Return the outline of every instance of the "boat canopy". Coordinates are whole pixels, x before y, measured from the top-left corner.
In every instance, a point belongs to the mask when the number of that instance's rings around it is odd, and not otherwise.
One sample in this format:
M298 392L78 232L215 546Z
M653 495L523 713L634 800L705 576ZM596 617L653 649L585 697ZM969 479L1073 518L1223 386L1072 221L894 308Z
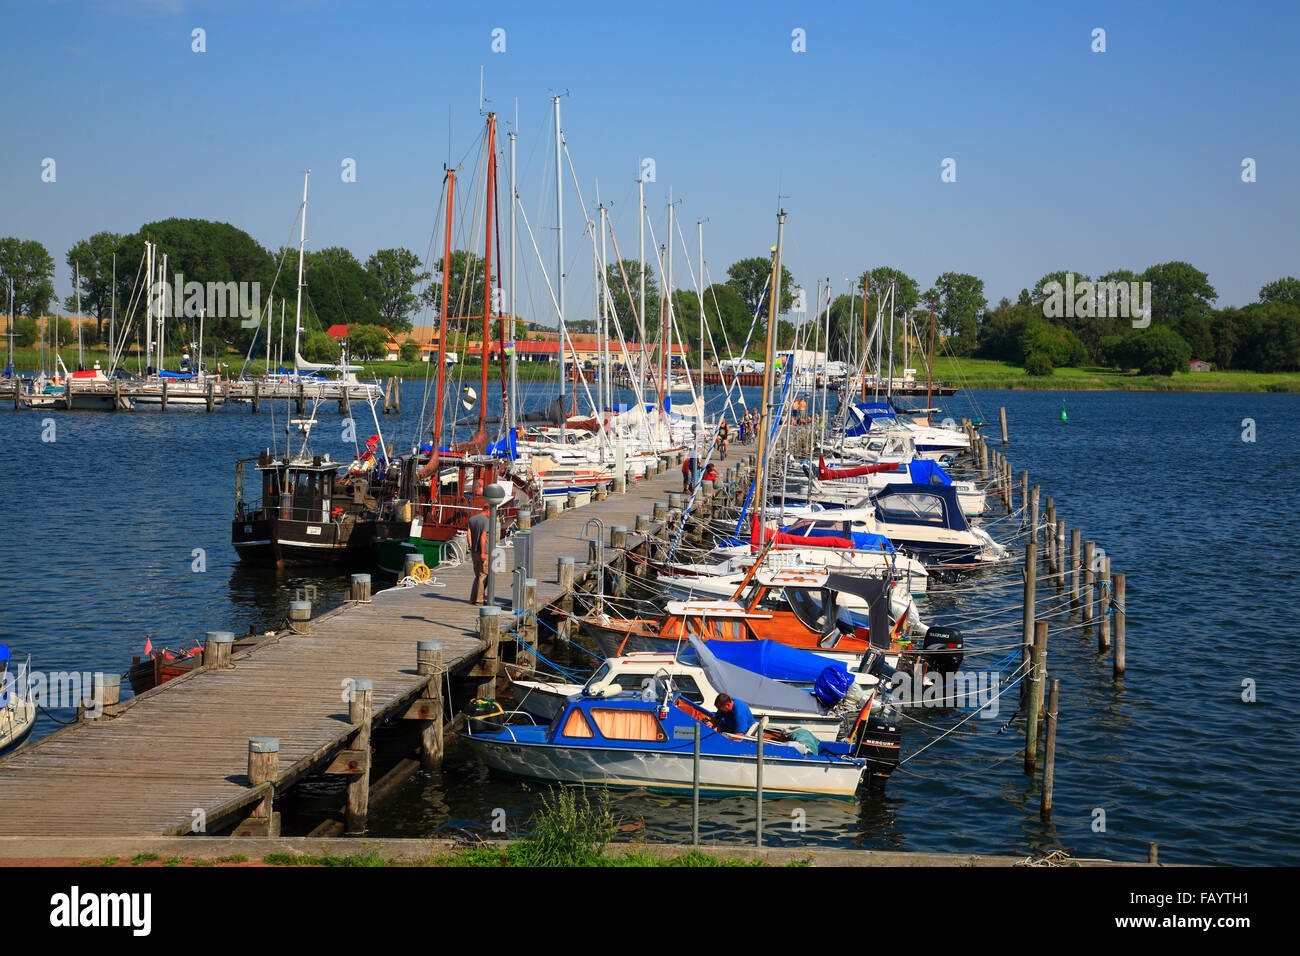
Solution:
M968 531L970 527L962 510L955 488L950 484L893 483L885 486L872 497L882 521L891 523L934 526L960 532Z
M773 640L761 639L757 640L714 640L704 642L714 656L725 662L770 679L812 685L827 667L848 672L843 664L807 651L785 645Z
M817 699L809 693L740 666L719 659L702 640L692 636L689 642L712 685L719 691L747 704L752 709L801 712L820 716L825 710ZM758 643L745 641L732 643Z
M855 420L846 424L845 437L856 437L867 434L871 430L873 423L878 422L886 426L893 426L898 424L898 420L892 407L886 403L857 403L849 407L849 411Z
M928 459L914 458L908 464L908 470L913 484L929 484L952 485L952 479L938 462Z
M875 533L852 531L852 520L840 519L805 518L783 528L777 542L796 543L820 547L833 546L849 548L860 551L878 551L892 554L895 550L894 545L887 537Z

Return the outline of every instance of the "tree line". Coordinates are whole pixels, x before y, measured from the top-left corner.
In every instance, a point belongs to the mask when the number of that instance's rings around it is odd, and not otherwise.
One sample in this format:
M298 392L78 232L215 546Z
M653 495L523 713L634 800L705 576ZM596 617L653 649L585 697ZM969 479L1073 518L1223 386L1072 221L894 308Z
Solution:
M1156 264L1140 272L1119 269L1096 278L1063 269L1043 276L1013 302L1005 298L990 308L981 278L945 271L924 293L916 279L889 265L862 271L851 294L836 295L829 308L829 357L849 360L860 353L864 330L891 289L895 316L909 318L922 345L931 313L945 352L1022 364L1030 374L1044 375L1059 367L1097 365L1159 375L1186 369L1189 358L1205 359L1221 368L1271 372L1300 370L1300 279L1285 276L1263 286L1253 304L1215 308L1216 293L1206 274L1185 261ZM147 224L128 236L103 230L75 243L66 253L67 266L78 277L82 312L95 318L93 338L102 339L115 296L120 318L140 278L145 241L155 242L168 256L168 273L203 282L258 282L264 311L269 296L291 308L297 292L297 248L267 249L232 224L176 218ZM349 324L352 353L360 359L380 356L389 333L407 332L423 308L439 315L444 303L441 259L426 269L417 255L404 247L378 250L363 263L345 248L308 251L304 266L303 355L316 361L337 358L339 344L324 332L332 325ZM767 255L731 263L724 279L703 290L673 289L674 335L697 361L703 321L713 342L705 357L760 353L766 336L766 289L773 265ZM18 344L29 346L36 336L35 319L60 303L70 309L79 289L56 295L53 258L40 242L3 237L0 241L0 275L13 280ZM627 341L662 339L664 304L657 277L646 268L644 316L639 313L641 275L635 259L609 264L607 278L615 323ZM484 280L481 257L464 249L451 252L445 301L449 318L480 316L483 310ZM796 337L796 321L810 321L818 310L814 288L803 288L804 311L795 315L796 278L783 266L777 346L788 348ZM239 315L207 319L204 335L244 352L263 328L246 328ZM1143 314L1115 313L1114 289L1151 290ZM573 331L595 331L595 317L569 317ZM472 335L473 325L453 322L452 333ZM901 351L904 324L898 322L895 347Z

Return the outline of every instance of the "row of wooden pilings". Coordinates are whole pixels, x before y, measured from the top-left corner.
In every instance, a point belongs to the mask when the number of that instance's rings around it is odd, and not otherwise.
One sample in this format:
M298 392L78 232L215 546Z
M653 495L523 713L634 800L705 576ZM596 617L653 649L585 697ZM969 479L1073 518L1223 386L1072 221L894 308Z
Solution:
M1022 470L1017 484L1010 462L1000 450L993 449L970 421L963 421L971 440L972 455L990 491L1000 498L1009 514L1015 510L1016 491L1020 492L1022 509L1021 528L1025 530L1021 654L1030 667L1022 680L1021 704L1026 710L1024 765L1026 773L1034 774L1040 762L1040 729L1043 740L1040 818L1045 821L1051 820L1060 682L1057 678L1047 679L1048 622L1035 619L1039 561L1071 615L1078 614L1079 627L1096 630L1099 656L1112 651L1112 681L1121 683L1126 667L1126 576L1112 571L1110 557L1091 540L1083 541L1081 528L1067 529L1066 521L1058 515L1054 499L1047 496L1040 521L1040 486L1030 485L1028 470ZM1008 445L1006 407L999 410L1002 446ZM1038 544L1042 529L1042 549Z

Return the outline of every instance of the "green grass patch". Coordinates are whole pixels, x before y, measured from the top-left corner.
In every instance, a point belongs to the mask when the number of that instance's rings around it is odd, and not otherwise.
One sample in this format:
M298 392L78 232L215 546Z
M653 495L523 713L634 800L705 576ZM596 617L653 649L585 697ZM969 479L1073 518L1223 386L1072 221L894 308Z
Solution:
M157 853L141 853L131 858L130 862L133 866L148 862L154 862L162 859Z
M1170 376L1143 376L1132 372L1092 366L1055 368L1051 376L1030 376L1018 365L991 359L941 357L935 364L935 378L962 388L993 389L1122 390L1175 391L1215 391L1300 392L1300 373L1262 373L1243 371L1180 372Z

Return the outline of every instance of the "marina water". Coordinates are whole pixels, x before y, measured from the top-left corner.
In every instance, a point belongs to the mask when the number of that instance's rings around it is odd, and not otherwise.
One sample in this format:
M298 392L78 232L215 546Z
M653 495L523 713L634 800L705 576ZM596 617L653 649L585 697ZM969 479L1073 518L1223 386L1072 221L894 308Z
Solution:
M1039 822L1037 783L1022 770L1023 729L1009 693L996 719L972 719L912 758L910 754L958 722L955 714L904 723L903 764L884 792L851 802L767 800L764 813L766 843L1016 855L1062 847L1075 856L1141 860L1154 840L1165 863L1300 864L1300 816L1295 729L1300 714L1294 564L1299 548L1300 402L1287 395L1111 392L966 391L946 403L951 416L994 419L1005 404L1010 425L1009 460L1056 500L1060 516L1108 553L1115 571L1127 573L1128 668L1117 686L1089 631L1054 631L1049 646L1048 673L1062 682L1053 823ZM121 673L143 646L187 648L207 630L264 630L282 621L293 598L314 593L316 613L344 600L347 575L242 568L230 544L235 460L284 440L285 408L252 416L244 405L207 413L183 410L116 414L39 411L0 414L0 438L11 453L0 464L8 500L0 543L0 640L32 656L34 670ZM539 802L539 787L490 777L453 741L443 770L418 774L369 816L373 836L452 836L463 830L490 838L495 809L503 809L509 834L520 835ZM1011 569L935 589L920 605L927 623L969 628L968 647L1007 642L1007 630L984 639L981 624L1019 621L1019 570ZM634 793L614 801L623 840L689 840L690 799ZM753 800L704 798L702 840L753 844ZM332 406L319 414L312 450L350 461L354 447ZM380 416L387 440L410 445L424 385L406 383L401 417ZM45 736L76 714L67 708L40 713L35 736ZM557 384L521 386L523 408L541 408ZM361 444L375 429L363 406L354 431ZM990 526L998 538L1015 529L1006 521ZM709 410L715 413L721 390L710 390Z

